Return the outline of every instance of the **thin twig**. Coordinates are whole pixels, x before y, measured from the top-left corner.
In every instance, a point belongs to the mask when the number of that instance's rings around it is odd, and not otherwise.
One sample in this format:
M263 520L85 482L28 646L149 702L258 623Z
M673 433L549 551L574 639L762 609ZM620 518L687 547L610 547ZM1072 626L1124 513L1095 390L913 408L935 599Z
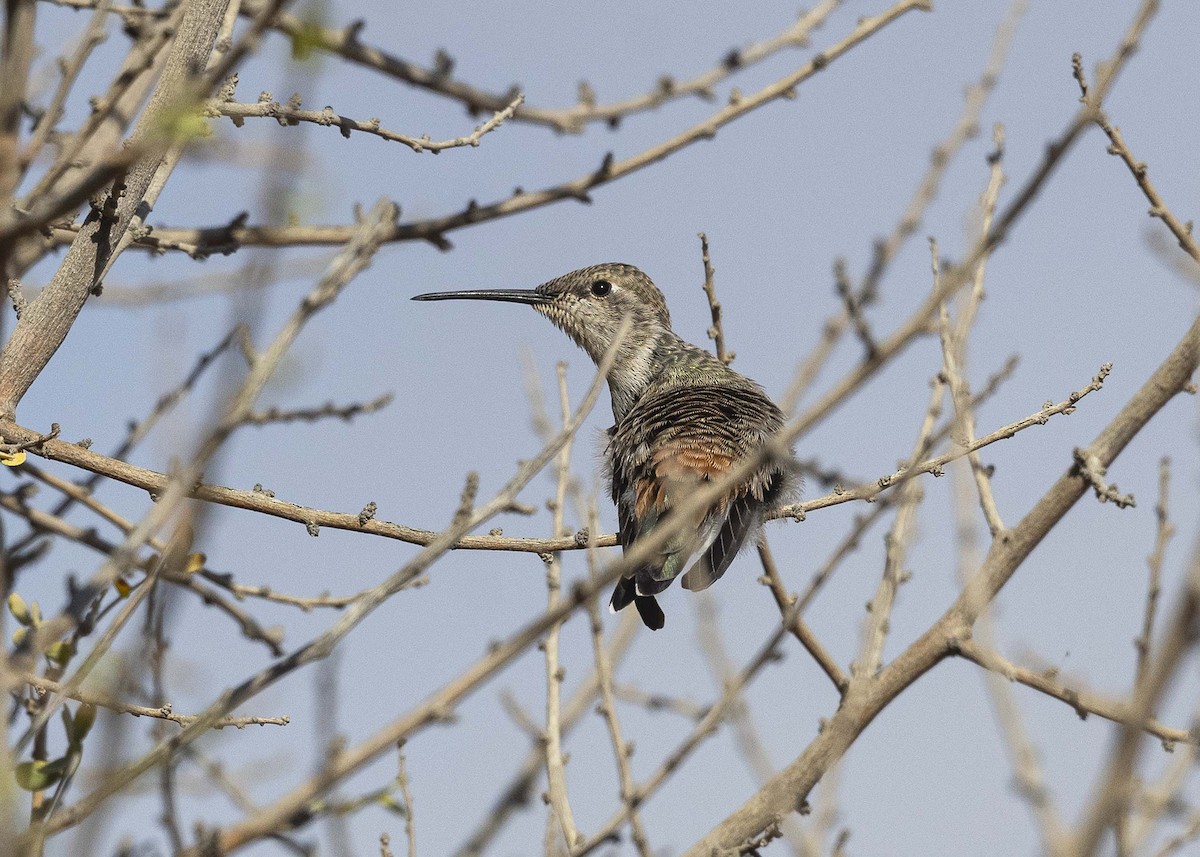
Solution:
M631 684L614 684L614 694L617 699L640 707L651 713L670 712L692 721L700 721L705 715L710 707L683 697L646 691Z
M544 769L545 746L540 734L511 780L501 790L491 809L460 848L453 852L453 857L480 857L507 822L521 808L531 803L534 789L538 776ZM564 736L584 719L599 693L598 676L594 669L591 675L577 689L564 707L562 718ZM607 647L607 656L614 669L626 655L642 623L634 611L625 611Z
M399 785L404 813L408 853L408 857L416 857L415 821L414 816L414 803L411 791L411 786L406 763L405 755L403 751L404 741L398 742L397 752L398 756L398 764L397 781Z
M942 306L939 328L943 354L943 371L946 377L955 417L955 433L964 445L970 445L975 439L975 421L970 399L970 388L965 376L967 357L967 339L976 318L979 305L983 298L985 273L988 257L984 256L976 269L972 289L960 296L962 307L956 324L951 328L946 304ZM981 198L981 212L980 233L987 234L993 220L998 193L1004 181L1002 166L1003 144L1003 127L998 125L994 129L994 150L989 159L991 166L989 182ZM976 451L968 456L981 508L993 539L1003 532L1004 526L991 486L990 475ZM935 253L934 264L939 264Z
M559 658L559 623L551 626L543 645L546 677L545 730L549 814L547 836L547 857L554 857L556 839L554 828L561 834L569 851L576 846L581 836L574 819L566 783L561 720L561 687L565 673ZM552 534L558 536L562 533L570 474L571 437L567 439L556 459L556 491L552 504ZM554 611L560 604L561 580L561 561L558 554L549 554L545 557L547 592L547 611ZM566 380L566 363L560 362L556 365L562 429L570 426L571 412Z
M757 546L758 555L764 571L763 581L769 588L783 617L793 616L788 629L810 654L832 682L840 695L848 686L850 680L801 617L803 612L819 584L815 580L805 601L788 592L764 534L759 539ZM823 583L844 557L856 548L863 532L869 524L860 518L852 529L849 539L836 551L831 565L816 577ZM873 511L872 515L883 511L886 507L882 506Z
M737 354L726 351L725 340L722 321L722 309L716 294L714 282L715 271L711 263L707 234L702 232L697 234L701 242L702 260L705 278L703 286L710 310L712 324L707 331L707 335L714 343L716 358L728 367L735 358Z
M1158 501L1155 507L1156 531L1154 547L1147 559L1149 577L1141 633L1134 643L1137 653L1135 684L1142 682L1148 663L1149 653L1161 589L1162 567L1167 545L1176 531L1169 516L1170 459L1165 457L1160 460Z
M1072 56L1073 71L1081 89L1081 99L1092 112L1091 118L1110 139L1109 154L1119 157L1127 167L1150 204L1149 216L1160 219L1168 228L1182 249L1196 262L1200 262L1200 244L1193 233L1192 224L1179 221L1150 181L1146 163L1137 160L1125 142L1119 129L1112 124L1096 93L1089 91L1084 74L1081 55L1077 53Z
M802 14L796 22L772 38L730 51L713 67L689 80L679 80L663 75L647 93L609 104L598 104L589 87L582 84L579 102L571 107L559 109L523 105L516 113L515 119L545 126L561 132L580 133L590 122L614 126L624 118L659 107L678 98L696 97L711 101L715 96L714 88L733 74L763 61L784 49L807 46L811 34L844 0L822 0L813 9ZM290 13L277 17L276 29L294 39L302 39L320 49L336 54L349 61L410 84L462 102L472 112L500 109L512 95L488 92L453 77L453 60L443 52L439 52L436 64L430 68L412 63L362 41L362 24L358 23L342 28L321 27ZM51 0L59 3L84 4L95 0Z
M39 692L60 693L75 701L138 717L148 717L171 722L181 725L187 725L196 719L195 715L179 714L168 704L156 707L135 705L113 697L79 688L68 691L66 684L32 673L22 673L17 677ZM220 729L228 727L243 729L248 726L287 726L290 722L290 716L261 717L257 716L223 718L213 723L213 728Z
M884 540L886 548L884 570L874 596L866 607L870 615L865 627L859 658L851 668L851 680L856 681L876 676L882 664L885 639L890 627L890 618L898 589L911 576L904 566L907 556L907 550L915 524L917 508L923 498L923 490L918 482L910 482L899 489L894 502L898 509L892 526ZM909 461L915 461L928 451L934 429L940 416L945 386L944 379L939 375L932 381L929 404L917 435Z
M843 303L845 313L864 349L866 361L872 359L877 355L878 346L869 324L865 317L862 298L852 287L846 267L845 259L840 257L835 260L833 269L836 293Z
M768 517L791 517L802 516L814 510L856 500L871 500L884 490L895 487L921 474L942 475L947 464L1001 440L1007 439L1035 425L1043 425L1053 416L1073 413L1082 398L1102 388L1104 380L1111 370L1111 364L1105 363L1089 383L1058 403L1047 402L1043 409L1023 419L1002 427L978 439L973 443L920 462L910 467L902 468L873 482L811 500L782 507L769 513Z
M395 225L388 241L427 241L447 250L451 245L446 235L454 230L510 216L564 200L590 201L589 191L656 163L689 146L713 137L721 128L768 103L793 97L795 88L910 11L931 9L930 0L902 0L878 15L860 19L852 32L792 73L755 92L732 101L702 121L667 140L619 162L609 155L595 169L573 180L534 191L521 191L507 198L482 205L473 200L460 210L445 216ZM247 246L329 245L343 243L353 230L353 226L269 226L233 224L206 228L159 228L134 243L157 252L175 249L198 255L232 252ZM52 230L51 242L72 241L76 226ZM4 218L0 217L0 237L4 236Z
M653 852L649 844L648 837L641 815L636 805L637 792L631 769L630 759L634 751L633 745L625 741L616 709L614 687L613 666L604 647L603 624L598 599L593 598L588 605L595 670L600 694L598 709L605 721L617 769L620 799L629 809L631 838L640 857L652 857ZM594 546L588 555L590 573L596 575L596 552ZM589 530L594 530L598 524L593 505L589 519Z
M284 409L274 406L264 411L252 411L246 414L242 422L246 425L261 426L271 424L284 424L292 422L314 422L329 418L336 418L348 422L357 416L374 413L390 405L394 398L394 393L385 393L368 402L355 402L348 405L337 405L332 401L318 407L295 409Z
M1089 454L1086 450L1076 449L1074 452L1077 472L1091 487L1097 499L1102 503L1110 501L1119 508L1130 508L1136 506L1135 497L1131 494L1121 494L1117 485L1106 481L1107 469L1096 456Z
M427 135L416 137L385 129L377 118L360 121L336 113L328 106L320 110L301 110L299 98L295 97L286 104L280 104L264 93L257 103L241 103L233 101L231 91L226 101L214 100L205 109L205 116L228 116L240 128L246 118L271 118L285 126L309 123L324 126L336 126L344 138L349 138L352 132L360 132L403 145L418 153L427 152L434 154L453 148L478 147L482 138L502 125L524 101L525 95L517 94L506 106L499 110L487 121L477 126L470 134L440 141L433 140Z
M1040 672L1017 665L995 651L980 645L976 640L956 640L954 653L1004 678L1029 687L1070 706L1082 720L1092 714L1116 723L1135 725L1149 734L1168 744L1200 744L1200 737L1194 731L1167 726L1147 717L1139 722L1132 720L1132 710L1128 705L1112 701L1090 692L1072 687L1047 672Z
M143 626L142 659L150 665L150 695L154 705L167 706L166 666L168 642L165 628L168 600L164 598L162 589L151 589ZM173 853L178 853L184 846L184 836L179 816L177 767L171 764L159 766L158 774L161 809L160 820L167 833ZM151 731L152 740L161 741L167 736L169 727L163 721L154 721Z

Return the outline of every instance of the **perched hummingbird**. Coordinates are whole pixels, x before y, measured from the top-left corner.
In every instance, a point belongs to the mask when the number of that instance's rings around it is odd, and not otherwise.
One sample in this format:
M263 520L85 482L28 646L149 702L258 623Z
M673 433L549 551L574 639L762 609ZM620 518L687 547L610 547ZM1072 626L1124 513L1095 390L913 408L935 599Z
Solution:
M732 370L703 349L686 342L673 332L664 296L647 275L631 264L606 263L574 271L530 290L475 290L421 294L413 300L488 300L528 304L548 318L599 364L616 338L626 314L632 321L607 375L616 425L609 429L605 457L619 520L619 541L626 552L641 537L670 518L672 510L707 481L719 479L741 459L762 446L784 423L783 414L756 383ZM666 619L654 596L664 591L691 561L681 580L684 588L699 592L718 580L761 521L763 513L786 498L795 484L793 462L769 461L731 489L665 545L660 553L619 580L609 603L613 613L633 603L647 627L661 629Z

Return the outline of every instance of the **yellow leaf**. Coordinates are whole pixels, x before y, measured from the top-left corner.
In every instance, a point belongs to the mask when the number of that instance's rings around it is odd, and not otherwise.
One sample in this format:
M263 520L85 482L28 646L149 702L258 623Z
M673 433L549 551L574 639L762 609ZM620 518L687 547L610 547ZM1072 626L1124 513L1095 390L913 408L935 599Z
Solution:
M8 597L7 603L9 610L13 616L20 624L28 626L32 624L33 620L27 604L19 594L14 591Z
M24 450L18 450L13 453L0 452L0 464L11 467L19 466L25 462L27 455Z
M207 559L206 554L202 552L195 552L188 555L187 561L184 570L186 574L193 574L203 569Z
M118 576L114 581L113 585L121 598L124 598L128 596L132 590L132 585L122 577Z

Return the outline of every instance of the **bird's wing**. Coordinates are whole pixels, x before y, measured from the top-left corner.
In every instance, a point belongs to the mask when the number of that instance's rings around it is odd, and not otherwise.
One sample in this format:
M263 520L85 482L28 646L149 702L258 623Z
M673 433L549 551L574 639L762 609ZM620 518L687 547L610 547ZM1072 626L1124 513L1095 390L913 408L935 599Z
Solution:
M722 576L757 523L757 517L746 497L742 496L728 505L728 513L720 523L720 527L714 539L696 562L681 579L681 585L691 591L700 591L707 588Z
M610 434L609 458L613 479L613 493L621 521L621 542L628 547L668 520L673 520L698 488L720 479L782 423L782 414L758 388L747 382L743 385L681 385L649 391ZM704 589L722 576L759 521L758 506L782 493L789 479L783 470L770 469L756 475L707 508L691 511L679 534L671 538L658 554L634 571L635 585L629 597L650 596L662 591L698 557L684 577L683 586L695 590Z
M647 533L669 520L675 521L679 509L686 507L693 493L711 480L718 479L733 466L732 458L686 437L679 437L659 445L649 457L645 471L635 483L634 516L642 533ZM668 587L673 579L682 573L697 552L705 551L718 535L720 528L713 510L698 508L688 512L688 521L662 547L657 557L638 571L638 592L644 594L654 594Z
M628 480L629 471L628 462L614 462L611 471L611 494L618 513L618 539L625 553L639 536L641 530L634 508L634 499ZM633 604L644 624L653 630L661 629L665 624L665 615L653 596L638 593L637 580L638 570L634 570L617 582L611 595L609 607L611 612L615 613ZM610 428L609 432L610 438L615 430Z

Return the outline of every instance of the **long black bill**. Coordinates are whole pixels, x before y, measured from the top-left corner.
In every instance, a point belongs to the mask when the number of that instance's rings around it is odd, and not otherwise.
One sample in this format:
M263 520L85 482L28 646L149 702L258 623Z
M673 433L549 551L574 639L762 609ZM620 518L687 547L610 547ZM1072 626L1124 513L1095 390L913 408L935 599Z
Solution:
M552 297L533 290L466 290L428 293L415 296L411 300L424 301L449 300L485 300L518 303L532 305L551 303Z

